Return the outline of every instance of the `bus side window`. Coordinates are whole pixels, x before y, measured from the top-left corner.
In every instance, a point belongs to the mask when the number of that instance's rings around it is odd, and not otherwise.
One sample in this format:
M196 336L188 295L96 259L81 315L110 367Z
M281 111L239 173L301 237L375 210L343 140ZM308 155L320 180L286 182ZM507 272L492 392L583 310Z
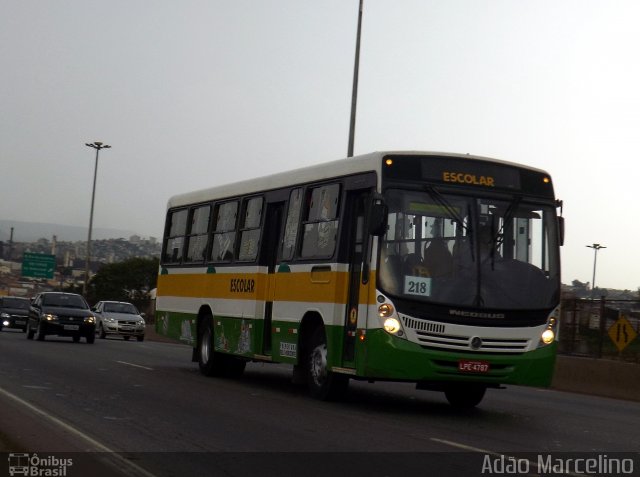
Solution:
M202 262L205 258L207 245L211 206L206 205L192 209L191 215L189 235L187 237L188 242L186 260L188 262Z
M178 263L182 261L183 250L188 214L188 209L182 209L170 212L167 221L167 233L165 240L163 257L163 263Z
M234 254L238 205L238 201L231 201L222 204L218 204L216 208L217 212L213 235L213 243L211 253L211 261L219 261L228 262L234 259Z
M338 224L337 215L339 208L340 184L332 184L314 188L309 192L311 193L306 214L307 219L304 223L304 231L302 239L301 256L304 258L327 258L332 256L336 247Z
M298 233L302 201L302 188L298 188L291 191L283 239L281 258L286 261L293 259L294 255Z
M243 261L254 261L257 257L259 238L260 240L262 214L263 208L263 197L254 197L249 199L245 199L244 206L244 213L242 223L240 227L240 246L238 256L238 260Z

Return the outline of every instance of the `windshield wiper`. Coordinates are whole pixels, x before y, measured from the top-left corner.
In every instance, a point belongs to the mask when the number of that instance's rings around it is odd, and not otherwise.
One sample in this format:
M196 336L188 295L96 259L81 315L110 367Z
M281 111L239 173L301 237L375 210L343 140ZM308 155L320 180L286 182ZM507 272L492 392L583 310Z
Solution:
M494 269L496 252L498 248L504 241L504 230L507 223L511 222L522 200L522 196L515 196L513 201L509 203L509 205L502 216L502 225L491 238L489 256L492 270ZM492 223L491 230L494 229L493 225L496 215L491 216Z
M460 225L464 230L468 230L468 226L464 224L464 220L456 210L450 203L434 186L429 185L425 186L425 190L430 194L432 198L448 212L454 221Z
M492 243L498 245L498 239L503 232L505 225L510 222L513 218L519 205L522 200L522 196L517 195L514 199L509 205L505 211L501 228L497 231L496 235L492 239Z

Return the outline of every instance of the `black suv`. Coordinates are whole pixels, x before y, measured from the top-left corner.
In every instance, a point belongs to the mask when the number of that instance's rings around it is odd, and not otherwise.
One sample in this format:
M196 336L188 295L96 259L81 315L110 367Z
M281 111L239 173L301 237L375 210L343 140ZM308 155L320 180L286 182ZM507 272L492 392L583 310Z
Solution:
M85 337L88 344L95 342L95 317L86 301L81 295L69 293L55 292L44 292L35 296L31 304L27 326L27 338L32 339L37 332L37 339L41 341L45 339L45 335L71 336L74 342L79 342L81 337Z
M30 299L21 297L6 296L4 297L0 297L0 331L3 327L12 328L17 328L25 332L27 327L27 321L30 305Z

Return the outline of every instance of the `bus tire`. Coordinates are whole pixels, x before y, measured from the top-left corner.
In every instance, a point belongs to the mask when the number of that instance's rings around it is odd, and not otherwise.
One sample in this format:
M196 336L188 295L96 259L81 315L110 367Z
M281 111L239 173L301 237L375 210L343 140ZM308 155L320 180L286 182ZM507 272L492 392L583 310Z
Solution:
M223 357L214 351L214 336L212 326L212 316L207 316L202 321L198 330L198 364L201 373L206 376L222 376L224 371L223 362Z
M347 391L349 380L348 376L341 374L334 373L328 369L327 360L327 344L326 335L323 327L317 327L312 334L307 358L307 379L309 394L314 398L327 401L333 401L342 399Z
M460 409L471 409L478 405L482 400L486 391L486 386L481 384L456 383L448 385L445 389L445 396L449 403L454 407Z

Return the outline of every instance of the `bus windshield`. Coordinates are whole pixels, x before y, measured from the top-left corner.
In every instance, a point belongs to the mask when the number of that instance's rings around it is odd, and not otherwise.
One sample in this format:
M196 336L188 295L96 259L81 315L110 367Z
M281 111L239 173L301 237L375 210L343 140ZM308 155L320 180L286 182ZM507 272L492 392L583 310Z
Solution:
M419 301L480 309L531 310L552 308L557 301L560 281L556 213L553 205L514 195L480 197L441 191L428 185L422 191L389 189L384 193L389 210L387 234L382 239L378 280L380 290L392 296Z

